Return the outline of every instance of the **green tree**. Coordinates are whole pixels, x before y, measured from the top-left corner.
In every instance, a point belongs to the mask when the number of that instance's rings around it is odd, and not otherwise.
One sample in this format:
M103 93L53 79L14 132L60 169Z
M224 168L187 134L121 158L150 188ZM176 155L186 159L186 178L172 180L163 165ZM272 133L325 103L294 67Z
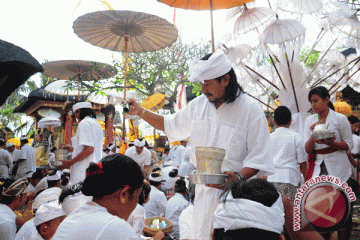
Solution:
M145 96L149 96L155 93L164 93L170 104L169 110L174 113L174 105L177 93L177 87L187 81L189 76L189 69L188 64L190 60L199 58L210 52L210 44L199 43L185 44L175 43L167 48L153 52L139 53L128 53L129 64L127 76L127 88L131 89L135 89ZM123 60L114 60L114 64L118 71L118 73L115 80L111 80L111 88L115 88L119 89L123 88L124 78L124 67Z

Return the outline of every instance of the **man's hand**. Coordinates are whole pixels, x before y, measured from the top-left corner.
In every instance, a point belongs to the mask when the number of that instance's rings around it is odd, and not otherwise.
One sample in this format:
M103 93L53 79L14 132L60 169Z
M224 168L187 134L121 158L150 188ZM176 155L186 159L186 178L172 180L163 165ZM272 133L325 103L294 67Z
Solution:
M134 99L130 99L126 102L128 102L130 106L130 111L126 114L132 115L136 115L140 116L143 112L144 110Z
M63 163L62 164L62 165L56 167L63 170L64 169L70 169L70 168L73 164L72 160L58 160Z
M221 185L217 184L206 184L207 187L210 187L219 189L223 190L231 183L238 180L239 178L235 173L227 171L226 171L222 174L226 174L229 175L226 180L224 184Z
M328 139L320 139L322 140L318 139L315 139L315 142L319 144L325 144L329 146L333 143L335 142L336 138L336 136L332 137L334 138Z

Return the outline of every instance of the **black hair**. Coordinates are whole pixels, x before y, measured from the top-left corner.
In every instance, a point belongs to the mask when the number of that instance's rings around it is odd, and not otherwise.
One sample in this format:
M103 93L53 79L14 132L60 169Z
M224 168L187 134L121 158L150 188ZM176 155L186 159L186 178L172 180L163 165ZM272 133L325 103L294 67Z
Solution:
M24 139L22 140L19 141L24 144L28 143L28 139Z
M274 121L275 121L277 125L282 126L288 125L290 122L292 118L292 115L290 110L285 106L280 106L276 108L274 112Z
M225 196L223 201L226 202L226 196L231 192L233 197L236 199L237 198L247 199L253 201L263 204L265 206L270 207L276 202L279 197L279 194L274 185L263 179L254 178L256 179L245 180L241 179L237 180L232 183L226 188L221 196Z
M82 193L87 196L92 196L96 199L106 195L109 195L113 193L127 185L130 187L129 193L131 194L137 189L141 187L143 183L144 177L140 167L134 160L127 156L119 153L115 153L100 160L102 164L102 169L99 164L91 163L89 167L86 170L86 174L90 175L85 178L82 189Z
M82 186L83 186L83 182L82 181L78 183L68 186L64 189L62 191L59 197L59 204L63 203L66 197L74 195L77 193L81 192Z
M63 186L65 186L69 183L70 179L70 174L68 173L62 173L61 176L61 183L59 183Z
M177 176L178 172L178 169L173 169L173 170L169 172L169 177L173 178Z
M226 231L222 228L223 229L214 229L214 235L213 235L215 240L257 240L261 239L272 240L279 240L280 234L273 232L261 229L253 228L246 228Z
M330 95L328 90L324 87L323 86L319 86L310 90L308 96L308 100L310 103L310 100L313 95L317 95L321 97L321 98L325 100L328 97L330 99ZM335 109L333 103L330 101L328 103L328 107L334 111L335 111Z
M164 149L164 153L167 152L171 151L170 150L170 148L169 147L165 147Z
M145 204L146 199L148 199L151 189L151 188L150 184L146 181L143 182L142 191L140 195L139 194L139 199L138 203L143 206L144 202Z
M92 118L96 118L96 114L93 109L89 108L80 108L79 111L80 111L79 115L79 119L82 120L87 116L91 117Z
M35 180L40 179L44 178L43 177L42 173L40 171L36 171L32 174L31 179Z
M353 115L352 115L348 117L348 121L352 124L354 124L358 122L360 122L360 119L357 117Z
M178 179L175 183L175 191L178 193L185 193L187 192L186 183L183 179Z
M235 72L233 68L231 68L229 72L223 75L216 78L219 81L217 82L221 82L222 78L226 76L224 75L229 75L230 79L229 84L226 86L225 91L225 96L223 100L228 103L234 102L236 98L240 96L240 95L243 91L242 87L241 87L237 81L237 78ZM208 60L212 54L212 53L206 55L202 58L199 60Z
M5 141L1 139L0 140L0 147L1 147L5 145Z
M153 172L161 171L161 168L157 167L154 167L152 171Z
M60 182L60 178L59 180L47 180L48 188L55 187L57 183L58 184ZM58 170L52 170L48 172L47 176L52 176L56 175Z
M58 149L55 147L53 147L49 150L52 152L56 151Z
M3 190L9 187L11 187L9 186L15 182L15 180L13 179L0 179L1 182L3 182L2 186L1 184L0 187L1 193L2 193ZM7 205L11 204L16 197L17 196L5 196L1 194L0 203Z

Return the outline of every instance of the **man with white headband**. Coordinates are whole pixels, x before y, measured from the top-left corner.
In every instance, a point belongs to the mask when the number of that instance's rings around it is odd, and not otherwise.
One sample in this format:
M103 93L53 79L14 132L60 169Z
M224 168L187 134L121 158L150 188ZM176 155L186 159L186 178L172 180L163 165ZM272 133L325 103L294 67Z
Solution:
M94 162L96 163L101 160L102 152L102 145L104 134L101 126L96 119L96 115L94 111L90 102L79 102L73 105L73 111L79 123L75 137L71 138L72 146L66 146L72 153L73 158L70 160L59 160L64 163L59 168L63 169L67 169L71 168L70 182L74 184L84 180L86 168L89 166L90 162Z
M11 156L9 152L3 149L5 145L5 141L1 140L0 141L0 178L5 178L3 179L9 178L9 168L12 167L12 163Z
M199 146L223 148L227 151L222 164L221 172L229 175L227 182L240 178L248 179L256 174L262 177L273 173L274 169L271 165L272 160L268 159L269 151L269 132L266 118L263 110L258 103L245 94L238 83L231 63L221 51L207 55L199 60L193 61L190 65L190 82L198 81L201 85L202 95L193 100L183 109L171 115L165 116L159 115L139 106L133 98L129 100L131 107L129 114L139 116L155 128L166 132L169 142L173 142L190 137L191 147L191 153L190 162L196 165L195 148ZM193 228L195 239L209 240L213 222L213 214L217 205L218 199L222 191L222 186L214 185L196 185L196 190L194 206L194 220L197 224Z
M126 150L125 155L129 156L131 158L139 164L144 174L144 176L147 176L151 162L151 152L146 148L145 147L145 139L141 138L134 140L134 146L131 147Z

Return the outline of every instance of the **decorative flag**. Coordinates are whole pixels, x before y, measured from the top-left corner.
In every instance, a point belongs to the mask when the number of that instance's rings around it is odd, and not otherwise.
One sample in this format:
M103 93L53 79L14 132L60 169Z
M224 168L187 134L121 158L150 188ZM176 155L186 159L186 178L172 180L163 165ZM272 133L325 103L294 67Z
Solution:
M187 105L186 94L186 85L184 84L182 84L177 87L177 91L176 102L175 111L178 111L182 109Z

